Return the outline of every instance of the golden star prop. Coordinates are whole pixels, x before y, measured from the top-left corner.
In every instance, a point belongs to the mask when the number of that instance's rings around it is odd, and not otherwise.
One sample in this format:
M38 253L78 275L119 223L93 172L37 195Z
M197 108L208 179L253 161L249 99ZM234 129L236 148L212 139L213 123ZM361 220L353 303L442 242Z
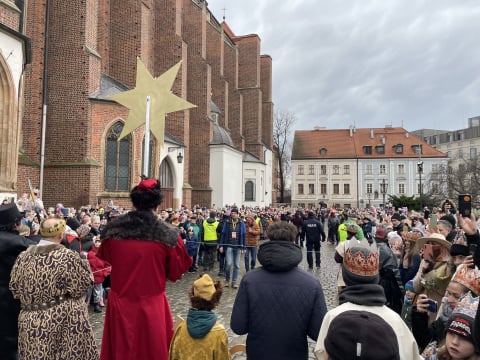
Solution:
M146 98L150 95L150 130L162 146L164 142L165 114L195 107L197 106L177 96L170 92L182 62L179 62L157 78L152 77L145 66L138 57L137 62L136 86L134 89L110 96L111 99L128 108L130 111L124 127L118 139L118 141L145 123L146 117Z

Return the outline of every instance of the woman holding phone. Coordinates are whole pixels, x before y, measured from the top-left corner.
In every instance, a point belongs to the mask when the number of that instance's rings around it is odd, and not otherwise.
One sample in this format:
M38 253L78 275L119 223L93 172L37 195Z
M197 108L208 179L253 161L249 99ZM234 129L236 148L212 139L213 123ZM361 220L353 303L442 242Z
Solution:
M424 293L429 298L440 304L454 271L453 263L451 263L450 251L451 245L442 234L434 233L427 237L421 237L416 242L416 251L421 253L422 259L420 263L419 269L413 281L415 293L419 294ZM429 324L434 321L436 317L436 313L429 313Z

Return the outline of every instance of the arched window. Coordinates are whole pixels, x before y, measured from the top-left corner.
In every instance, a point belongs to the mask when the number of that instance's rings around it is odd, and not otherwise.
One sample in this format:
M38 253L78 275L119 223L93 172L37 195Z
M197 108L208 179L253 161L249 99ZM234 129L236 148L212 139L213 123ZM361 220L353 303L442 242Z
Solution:
M131 146L131 136L130 134L118 141L117 140L122 130L124 125L122 122L118 121L110 128L107 134L106 141L105 173L105 190L112 191L128 191L130 186L129 182L130 176Z
M160 170L160 182L162 189L165 188L172 188L174 187L173 176L172 174L173 172L169 163L165 158L161 163Z
M249 180L245 184L245 201L255 201L255 195L254 182Z

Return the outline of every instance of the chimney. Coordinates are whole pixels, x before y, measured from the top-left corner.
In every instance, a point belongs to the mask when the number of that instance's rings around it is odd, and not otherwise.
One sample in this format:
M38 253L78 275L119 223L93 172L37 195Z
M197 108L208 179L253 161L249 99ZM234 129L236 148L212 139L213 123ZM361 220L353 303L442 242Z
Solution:
M373 139L374 139L374 129L372 129L374 128L370 129L370 138Z
M352 126L349 126L349 134L351 138L353 135Z
M406 131L405 136L408 140L409 136L409 133L407 132Z

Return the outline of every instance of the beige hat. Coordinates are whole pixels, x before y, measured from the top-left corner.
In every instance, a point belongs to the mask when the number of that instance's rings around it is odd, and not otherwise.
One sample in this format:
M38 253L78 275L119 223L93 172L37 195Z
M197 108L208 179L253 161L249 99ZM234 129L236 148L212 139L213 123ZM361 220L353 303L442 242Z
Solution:
M444 235L437 233L433 233L430 235L431 236L418 238L415 245L416 246L416 250L417 252L421 250L427 242L433 242L446 248L450 251L451 246L451 242L447 241Z
M207 274L203 274L202 276L193 283L193 294L195 297L199 297L205 300L210 301L215 293L216 289L213 281L211 277Z

